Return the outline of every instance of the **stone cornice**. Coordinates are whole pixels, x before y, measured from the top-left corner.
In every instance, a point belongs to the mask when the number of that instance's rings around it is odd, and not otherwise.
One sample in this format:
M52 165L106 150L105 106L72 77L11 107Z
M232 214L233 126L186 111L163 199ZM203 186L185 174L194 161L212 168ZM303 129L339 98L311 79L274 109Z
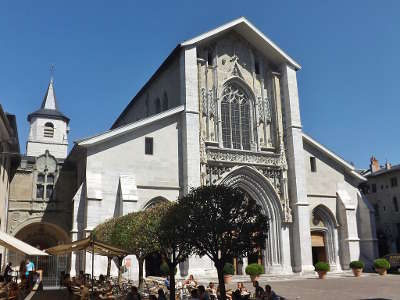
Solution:
M285 164L280 154L272 153L253 152L249 151L227 149L223 149L211 147L207 147L206 152L207 162L224 163L228 163L250 165L256 165L269 166L278 168Z

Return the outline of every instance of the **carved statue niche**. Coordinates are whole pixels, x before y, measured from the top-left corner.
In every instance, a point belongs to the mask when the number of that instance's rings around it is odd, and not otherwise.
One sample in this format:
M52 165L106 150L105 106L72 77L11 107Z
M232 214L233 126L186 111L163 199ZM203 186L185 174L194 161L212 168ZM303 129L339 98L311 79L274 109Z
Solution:
M259 140L261 147L268 148L272 147L272 143L270 130L271 126L271 105L270 100L267 94L267 90L266 92L265 90L264 97L258 97L257 106L258 104L258 118L259 116L258 125L258 132Z
M217 106L214 88L215 82L214 84L215 78L214 73L215 65L214 67L215 59L215 50L213 46L208 46L203 48L200 55L199 64L199 71L201 111L201 119L202 123L201 134L205 141L210 141L214 142L217 141L217 130L216 130L218 122L217 110Z

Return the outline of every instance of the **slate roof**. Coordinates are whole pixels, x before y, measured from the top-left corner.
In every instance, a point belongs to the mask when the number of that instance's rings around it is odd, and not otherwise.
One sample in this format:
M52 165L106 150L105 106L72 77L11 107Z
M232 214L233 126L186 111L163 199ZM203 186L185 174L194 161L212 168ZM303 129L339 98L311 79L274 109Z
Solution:
M27 119L28 119L29 123L33 117L40 117L54 119L59 119L64 121L68 123L70 119L60 112L58 106L55 95L53 83L53 79L51 79L41 105L40 109L39 109L32 113L28 115Z

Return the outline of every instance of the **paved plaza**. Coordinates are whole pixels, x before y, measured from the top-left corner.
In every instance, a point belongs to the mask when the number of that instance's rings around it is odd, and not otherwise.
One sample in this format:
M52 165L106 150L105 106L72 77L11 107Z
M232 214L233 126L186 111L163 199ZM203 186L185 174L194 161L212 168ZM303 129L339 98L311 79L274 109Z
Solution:
M293 299L310 300L319 299L328 300L332 299L339 300L350 300L354 299L362 300L367 299L396 300L400 300L400 275L394 275L380 276L376 274L364 274L361 278L356 278L348 273L343 274L333 274L325 280L319 280L315 276L283 277L262 277L259 282L263 286L270 284L275 292L286 299ZM67 290L55 290L39 292L34 295L32 300L46 300L51 299L64 300L77 299L69 294ZM240 277L236 277L232 283L227 286L233 289L238 281L248 280L247 276ZM250 291L254 291L250 281L245 281L246 286ZM208 280L204 279L198 283L203 284Z
M333 299L338 300L347 299L345 300L356 299L385 299L400 300L400 276L396 275L390 275L383 277L375 274L365 276L358 278L351 276L347 278L342 277L334 278L328 278L324 280L320 280L315 277L311 278L295 280L275 281L260 280L260 285L270 284L275 292L279 295L289 299L321 299L328 300Z

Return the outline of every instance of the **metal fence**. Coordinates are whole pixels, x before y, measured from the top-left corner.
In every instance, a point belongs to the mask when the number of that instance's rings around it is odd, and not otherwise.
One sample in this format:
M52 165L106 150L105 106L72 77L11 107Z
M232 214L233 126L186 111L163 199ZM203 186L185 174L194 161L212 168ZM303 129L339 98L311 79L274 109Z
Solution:
M36 270L42 270L43 278L43 287L60 287L61 275L62 272L66 273L70 273L70 255L46 256L26 256L10 251L8 254L8 261L12 262L14 266L19 266L23 259L30 259L34 264Z

